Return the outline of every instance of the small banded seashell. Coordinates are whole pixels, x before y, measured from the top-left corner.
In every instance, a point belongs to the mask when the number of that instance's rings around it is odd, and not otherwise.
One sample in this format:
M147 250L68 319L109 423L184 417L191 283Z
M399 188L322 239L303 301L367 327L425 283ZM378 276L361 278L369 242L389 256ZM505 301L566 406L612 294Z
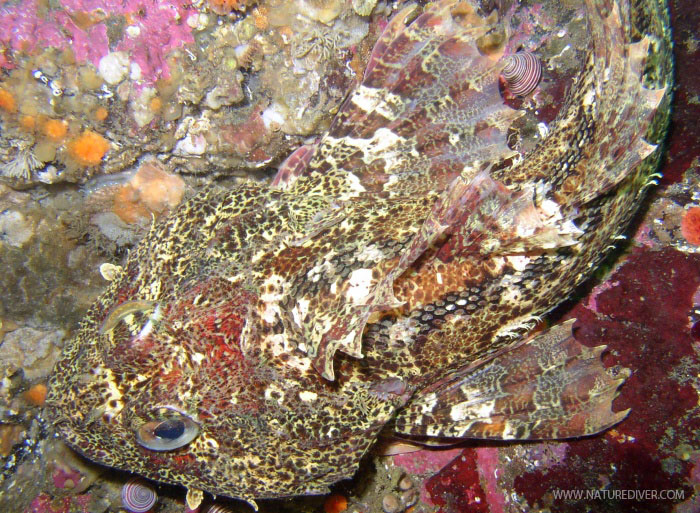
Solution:
M515 96L525 96L534 90L541 78L542 70L542 66L539 58L532 53L527 51L520 51L505 58L505 64L501 73L507 84L508 91Z
M218 504L213 504L207 509L206 513L233 513L233 510L228 507Z
M150 510L157 502L157 493L150 485L143 480L138 478L132 478L124 485L121 492L122 502L123 506L129 511L133 513L144 513Z

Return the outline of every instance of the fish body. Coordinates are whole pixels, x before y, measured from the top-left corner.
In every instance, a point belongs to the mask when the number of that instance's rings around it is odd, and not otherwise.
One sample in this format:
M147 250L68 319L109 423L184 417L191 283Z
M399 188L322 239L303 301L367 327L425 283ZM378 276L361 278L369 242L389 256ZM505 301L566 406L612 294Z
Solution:
M283 165L272 187L248 182L233 190L206 189L153 227L85 318L76 336L67 345L51 379L47 410L59 432L71 446L96 461L165 482L247 500L326 492L330 484L353 475L362 457L384 429L402 437L442 437L517 440L572 437L596 433L620 421L628 412L612 412L611 403L628 370L601 365L603 347L587 348L574 341L570 322L527 336L541 316L565 299L591 272L635 212L649 181L650 166L642 163L656 148L643 140L666 88L642 86L642 74L649 52L659 44L646 36L631 42L628 4L586 1L592 43L589 56L547 138L521 159L506 144L508 130L519 113L503 104L497 86L503 58L480 51L479 40L494 27L463 2L440 1L419 14L408 8L393 17L375 46L362 82L347 98L325 137L295 154Z

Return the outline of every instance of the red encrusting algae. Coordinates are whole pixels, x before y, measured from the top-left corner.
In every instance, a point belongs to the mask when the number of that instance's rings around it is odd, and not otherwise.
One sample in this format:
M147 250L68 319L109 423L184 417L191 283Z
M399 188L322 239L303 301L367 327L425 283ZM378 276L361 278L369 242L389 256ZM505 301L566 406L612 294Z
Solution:
M700 246L700 207L691 207L685 214L681 222L681 232L684 238L691 244L698 246Z

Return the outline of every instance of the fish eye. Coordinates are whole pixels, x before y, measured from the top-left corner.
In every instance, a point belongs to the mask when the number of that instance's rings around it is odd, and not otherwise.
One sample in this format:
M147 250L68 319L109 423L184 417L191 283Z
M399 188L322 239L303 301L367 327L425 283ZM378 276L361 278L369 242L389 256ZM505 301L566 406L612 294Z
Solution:
M168 416L160 419L147 422L137 429L136 433L136 437L139 444L148 449L156 451L167 451L177 449L186 445L196 438L199 433L199 425L187 416L172 411Z
M153 430L153 434L157 437L163 439L174 440L182 436L185 430L185 423L180 419L167 419L156 426Z

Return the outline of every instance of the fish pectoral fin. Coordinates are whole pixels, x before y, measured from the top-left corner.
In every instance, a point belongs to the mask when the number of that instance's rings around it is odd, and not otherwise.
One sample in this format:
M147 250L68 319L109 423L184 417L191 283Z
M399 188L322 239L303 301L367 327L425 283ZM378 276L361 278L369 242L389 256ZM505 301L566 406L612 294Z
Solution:
M590 435L603 431L625 418L629 410L614 412L610 407L619 387L630 374L629 369L618 367L604 368L600 357L606 346L588 347L576 341L572 334L573 319L531 337L515 347L498 353L486 361L469 365L419 393L396 417L393 429L401 435L412 435L505 440L513 439L526 440L568 438Z
M384 262L372 263L373 267L355 269L348 278L339 283L336 293L326 295L337 302L339 298L345 298L338 308L317 309L301 332L314 366L325 379L334 380L333 358L337 350L358 358L362 357L362 334L370 316L375 312L389 310L403 305L394 295L394 281L440 241L445 241L437 256L445 262L451 257L463 257L475 254L512 254L520 252L539 252L575 244L580 231L570 222L565 220L554 203L546 208L534 204L532 190L513 191L491 177L488 169L470 170L466 175L476 174L472 179L456 176L435 202L417 231L404 246L396 263L384 268ZM333 304L330 300L318 304Z

